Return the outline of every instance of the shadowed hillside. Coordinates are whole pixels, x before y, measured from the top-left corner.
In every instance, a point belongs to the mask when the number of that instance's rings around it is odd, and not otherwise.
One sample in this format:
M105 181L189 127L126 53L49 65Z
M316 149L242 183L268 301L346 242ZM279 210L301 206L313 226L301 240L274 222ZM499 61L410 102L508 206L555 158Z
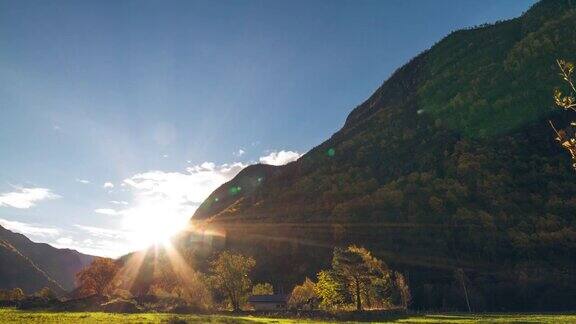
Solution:
M48 287L58 293L64 292L62 287L52 279L43 271L36 266L32 261L19 252L11 245L5 241L0 240L0 286L4 289L20 288L27 293L33 293L44 287Z
M3 273L11 275L0 275L0 289L19 287L23 289L27 292L34 292L46 286L53 287L58 287L58 290L72 290L75 286L75 274L92 261L93 256L83 254L74 250L66 249L58 249L44 243L36 243L31 241L24 235L12 232L0 226L0 242L3 242L2 247L2 252L4 256L0 258L0 269Z
M455 269L464 269L469 282L474 308L478 310L563 309L576 306L568 294L576 287L575 259L576 235L576 176L570 166L569 158L555 145L547 118L566 126L567 120L553 108L552 93L554 87L561 84L555 63L556 58L576 59L576 11L569 0L547 0L537 4L521 17L499 23L454 32L395 72L371 97L351 112L343 128L297 161L281 167L255 165L212 193L191 219L226 231L228 248L250 251L260 262L256 273L262 280L279 282L287 288L329 264L330 247L350 242L364 245L380 257L408 273L414 295L414 308L441 309L464 309L462 293L454 278Z

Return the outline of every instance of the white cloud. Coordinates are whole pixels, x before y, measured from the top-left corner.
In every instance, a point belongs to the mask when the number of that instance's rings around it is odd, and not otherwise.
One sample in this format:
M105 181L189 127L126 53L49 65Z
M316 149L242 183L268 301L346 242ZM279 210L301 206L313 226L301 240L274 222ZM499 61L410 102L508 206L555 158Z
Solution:
M41 225L8 220L0 218L0 225L12 231L23 234L30 239L36 242L44 242L58 248L67 248L77 250L83 253L100 256L117 257L134 250L127 240L126 236L124 232L110 230L87 226L75 225L82 232L72 231L67 231L51 227L46 227Z
M98 256L113 257L118 257L136 249L136 247L130 244L129 235L131 233L92 226L74 225L78 231L72 232L68 232L73 235L62 236L56 239L47 241L50 244L56 247L73 249L84 253Z
M61 245L64 246L69 246L73 244L74 242L74 240L72 238L68 237L61 237L56 240L56 243Z
M126 232L125 231L109 229L91 226L90 226L75 224L74 226L86 232L95 237L100 238L125 238L126 234Z
M42 188L26 188L16 187L17 191L0 194L0 206L7 206L22 209L26 209L35 206L36 203L43 200L47 200L60 198L60 196L51 192L50 189Z
M127 185L139 201L162 200L170 203L174 206L185 207L192 205L198 205L214 190L220 185L234 177L242 169L247 166L242 163L224 164L218 166L210 162L205 162L202 164L188 167L185 172L180 172L150 171L134 175L130 178L124 180L123 183Z
M120 201L112 200L109 202L116 205L128 205L128 202L124 201Z
M16 221L12 221L0 218L0 225L4 227L9 230L23 234L27 236L34 237L51 237L56 236L60 234L60 230L56 229L57 228L45 227L40 225L27 223Z
M217 165L210 162L205 162L199 165L190 166L183 172L169 172L157 170L153 170L137 174L124 180L121 185L131 193L132 198L130 203L114 201L118 208L98 208L95 212L108 215L118 215L121 223L118 227L121 232L110 232L110 230L97 229L92 227L77 225L81 230L88 231L91 236L99 235L101 239L105 237L112 241L124 241L122 249L126 252L145 247L159 239L164 239L184 228L196 209L210 193L222 184L231 179L247 165L239 163ZM126 250L127 245L132 249Z
M184 228L197 207L219 186L233 178L248 165L241 163L235 163L218 165L210 161L197 165L189 164L185 171L175 172L152 170L136 174L117 183L106 182L102 185L106 189L119 188L131 196L126 201L118 199L108 201L115 206L103 206L94 210L95 213L116 216L111 218L102 218L106 223L111 222L108 228L84 225L73 225L76 230L66 230L15 221L10 221L0 218L0 225L58 247L75 249L82 252L95 255L115 257L148 246L156 237L163 238ZM0 206L9 206L17 208L29 208L42 200L59 198L59 196L44 188L17 188L12 192L0 195ZM297 152L281 150L260 158L260 162L277 165L285 164L302 156ZM237 152L240 156L245 153L242 148Z
M245 150L241 148L239 150L233 153L234 156L239 157L243 156L245 154Z
M117 210L106 208L102 208L98 209L95 209L94 212L101 214L113 216L113 215L117 215L119 214Z
M58 242L52 243L56 246L75 249L81 252L99 256L114 257L118 257L145 247L138 241L139 233L135 231L121 230L112 229L93 226L89 226L76 224L75 227L82 232L82 239L75 240L69 244L59 244Z
M122 241L114 240L85 240L83 241L75 241L68 245L51 244L60 248L66 248L73 249L86 254L103 257L116 258L136 250L125 249L127 245Z
M303 155L299 153L294 151L286 151L282 150L278 152L274 151L269 154L265 156L260 157L259 160L262 163L272 165L283 165L296 160Z
M81 179L76 179L77 182L84 184L90 184L90 181L89 180Z
M65 248L77 250L83 253L99 256L114 257L118 257L127 253L135 250L140 247L133 244L131 237L136 233L108 229L90 226L74 225L78 230L74 231L66 230L29 223L8 220L0 218L0 225L11 231L19 233L24 235L35 242L44 242L58 248Z

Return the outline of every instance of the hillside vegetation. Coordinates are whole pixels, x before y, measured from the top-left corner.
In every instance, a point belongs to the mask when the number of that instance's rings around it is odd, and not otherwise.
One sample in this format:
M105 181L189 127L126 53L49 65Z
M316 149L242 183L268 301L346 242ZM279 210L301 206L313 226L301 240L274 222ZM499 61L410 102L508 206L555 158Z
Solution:
M553 108L552 89L561 85L555 59L576 57L576 11L569 0L546 0L538 3L518 19L454 32L395 72L370 98L352 111L342 129L297 161L281 167L253 166L215 191L201 206L191 220L226 231L228 247L245 250L267 260L256 270L261 279L289 287L328 264L330 247L350 243L362 244L383 259L408 273L414 297L412 307L428 309L466 309L461 285L454 280L454 271L463 268L470 291L472 307L477 310L546 309L573 309L576 305L571 293L576 289L576 177L568 157L555 143L546 119L554 119L559 126L569 122Z

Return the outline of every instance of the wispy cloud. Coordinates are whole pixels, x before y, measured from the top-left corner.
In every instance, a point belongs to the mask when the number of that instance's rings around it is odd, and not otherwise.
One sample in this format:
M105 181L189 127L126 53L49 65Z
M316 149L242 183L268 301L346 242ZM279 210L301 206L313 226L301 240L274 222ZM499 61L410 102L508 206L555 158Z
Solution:
M112 216L120 214L116 210L108 208L101 208L100 209L96 209L93 211L100 214Z
M124 232L88 226L76 225L77 231L69 231L58 228L48 227L42 225L9 220L0 218L0 225L11 231L19 233L24 235L35 242L44 242L58 248L67 248L77 250L83 253L100 256L117 257L134 250L134 246L131 245L126 232Z
M247 164L237 162L218 165L210 161L197 165L192 165L183 171L174 171L152 170L136 174L115 184L107 180L102 186L107 189L122 187L131 197L125 200L110 200L109 205L94 209L95 213L116 217L104 219L116 223L109 228L77 224L72 226L77 230L65 232L52 229L43 229L38 226L16 222L12 227L18 226L28 233L35 231L50 236L48 242L56 246L76 249L85 253L116 257L129 252L146 247L154 238L173 234L184 228L197 207L219 186L236 176ZM301 154L297 152L281 150L271 153L258 159L263 163L278 165L286 164L299 158ZM235 153L242 156L245 152L242 148Z
M70 237L61 237L56 240L55 243L61 245L59 246L64 246L68 247L74 243L74 240Z
M119 230L109 229L98 227L90 226L75 224L74 227L76 227L86 232L95 237L100 238L125 238L127 232Z
M145 199L158 198L172 202L178 205L200 204L208 195L220 185L234 177L242 169L248 165L241 163L236 163L219 165L209 162L187 168L185 172L168 172L156 170L137 174L123 181L132 191L136 198L141 199Z
M128 202L124 201L120 201L112 200L109 202L116 205L128 205Z
M130 245L126 245L123 241L115 240L83 239L85 240L76 240L61 242L48 242L52 245L58 248L64 248L73 249L83 253L96 256L116 258L135 250L125 249Z
M60 234L60 230L55 228L42 226L42 225L27 223L16 221L11 221L6 219L0 218L0 225L4 227L9 230L23 234L32 238L35 237L43 238L56 236Z
M89 180L81 179L76 179L77 182L84 184L90 184L91 182Z
M54 242L53 244L56 246L76 249L84 253L100 256L113 257L117 257L143 248L138 239L140 234L134 231L112 229L93 226L89 226L76 224L74 226L81 232L83 238L65 242Z
M135 250L135 246L131 245L129 238L130 233L121 231L91 226L79 225L74 225L76 231L69 231L64 235L45 241L53 246L60 248L67 248L77 250L83 253L99 256L112 257L118 257L127 253Z
M233 152L233 154L234 156L239 157L243 156L246 153L244 149L240 148L240 149L237 150L239 151Z
M272 165L283 165L296 160L303 155L299 153L294 151L286 151L282 150L278 152L274 151L269 154L265 156L260 157L259 160L262 163Z
M16 191L0 194L0 206L7 206L15 208L26 209L35 206L36 203L43 200L48 200L60 198L60 196L51 192L51 190L46 188L31 188L15 187Z

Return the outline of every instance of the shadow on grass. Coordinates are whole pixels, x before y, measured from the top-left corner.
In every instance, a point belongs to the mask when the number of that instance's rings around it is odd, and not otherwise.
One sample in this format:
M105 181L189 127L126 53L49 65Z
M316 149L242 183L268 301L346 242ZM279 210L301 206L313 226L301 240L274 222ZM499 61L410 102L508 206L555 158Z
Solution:
M238 318L225 316L218 316L202 315L196 318L185 318L178 316L174 316L169 318L167 322L169 324L197 324L201 323L224 324L250 324L259 323L263 322L249 319ZM265 322L270 323L279 322L271 318L270 321Z
M393 310L395 311L385 310L364 311L362 312L349 311L331 312L317 310L313 311L291 311L271 312L257 311L233 313L218 313L223 315L244 317L242 316L250 316L257 317L261 319L268 319L272 324L274 319L278 321L287 319L295 321L302 320L312 320L334 322L373 322L378 321L393 322L411 317L403 311Z

